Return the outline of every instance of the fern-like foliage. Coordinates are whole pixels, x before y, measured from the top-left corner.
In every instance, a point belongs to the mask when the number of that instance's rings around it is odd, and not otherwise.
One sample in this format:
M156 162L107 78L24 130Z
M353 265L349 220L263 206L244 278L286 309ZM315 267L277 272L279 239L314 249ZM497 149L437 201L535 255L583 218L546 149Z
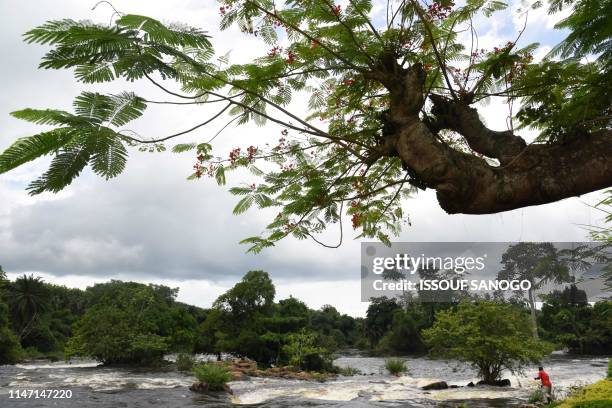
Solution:
M68 127L61 127L47 132L43 132L33 136L21 138L16 141L0 155L0 173L4 173L32 160L57 151L73 139L75 135L72 128Z
M45 191L58 192L72 182L89 163L95 173L107 179L118 176L125 167L127 153L125 136L113 130L112 126L121 126L141 116L146 106L144 100L132 93L125 92L115 95L105 95L89 92L84 92L74 100L74 114L65 111L25 109L11 113L14 117L38 124L60 126L52 130L18 140L0 155L0 174L8 171L20 165L48 154L55 155L49 168L40 178L31 183L28 189L31 194L38 194Z
M558 56L564 58L575 57L579 58L592 55L597 56L599 60L609 65L612 60L612 0L553 0L550 6L551 13L558 11L565 7L572 7L573 11L570 15L558 23L554 28L570 30L568 36L550 51L549 57Z
M180 25L166 26L153 18L136 15L124 15L110 27L89 22L79 22L67 19L48 22L26 33L24 37L27 42L55 46L43 58L40 67L52 69L75 68L75 75L78 80L87 83L107 82L122 76L131 81L157 71L164 76L175 77L177 72L169 66L168 59L181 55L186 56L190 49L210 49L211 45L207 36L202 30Z
M172 66L178 58L210 58L213 53L203 54L201 50L209 50L211 45L206 34L201 30L177 24L167 26L152 18L135 15L123 15L110 27L96 24L86 21L76 21L68 19L51 21L27 32L24 36L26 42L54 46L43 58L39 67L49 69L74 68L75 78L84 83L109 82L120 76L133 81L156 71L164 77L177 77L178 73ZM14 117L40 125L56 126L52 130L19 139L0 155L0 174L45 155L54 155L49 168L41 177L31 183L28 189L31 194L38 194L46 191L57 192L70 184L89 164L95 173L107 179L115 177L124 170L127 157L126 145L133 141L119 132L118 128L140 117L147 106L145 100L130 92L108 95L91 92L82 92L73 102L74 113L50 109L24 109L11 113Z

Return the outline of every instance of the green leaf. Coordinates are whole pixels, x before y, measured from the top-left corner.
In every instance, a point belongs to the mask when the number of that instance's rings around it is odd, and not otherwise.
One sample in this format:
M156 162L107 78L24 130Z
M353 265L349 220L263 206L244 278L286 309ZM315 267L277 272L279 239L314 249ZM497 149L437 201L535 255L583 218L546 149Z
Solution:
M24 34L24 38L27 43L49 44L52 45L62 41L68 36L68 30L72 27L82 25L82 24L70 19L64 19L62 20L57 20L49 21L44 24L29 31Z
M487 3L483 9L483 14L487 17L489 17L497 11L505 10L508 6L505 2L496 0L493 0L488 2Z
M123 16L116 22L118 26L144 31L146 33L145 40L175 46L201 48L210 47L211 45L205 32L195 28L182 25L175 25L168 27L157 20L146 16L129 14Z
M225 170L224 166L219 166L216 171L215 174L215 178L219 186L220 185L225 185L226 181L225 174Z
M174 146L173 145L172 152L177 153L183 153L192 150L196 148L196 144L194 143L186 143L182 144L178 144Z
M233 187L229 190L231 194L236 195L246 195L251 193L252 191L253 190L249 187Z
M123 144L114 133L108 133L105 135L101 135L98 139L96 146L96 150L92 157L91 162L92 168L95 173L108 179L118 176L125 168L128 153Z
M147 106L143 98L139 97L132 92L123 92L116 95L111 95L110 98L111 109L108 120L109 123L116 126L122 126L142 116L143 113Z
M252 206L253 202L254 199L252 195L248 195L241 199L236 205L233 210L233 215L237 215L241 214L245 212Z
M42 110L26 108L22 110L12 112L11 115L16 118L41 125L62 125L73 126L90 125L93 123L86 118L76 116L64 111L48 109Z
M251 171L251 173L257 176L263 176L264 174L264 172L260 169L257 167L253 165L251 165L247 168Z
M259 208L266 208L274 205L274 200L273 200L269 197L263 194L257 194L253 196L256 203Z
M39 194L45 191L59 192L73 181L87 165L92 153L90 144L84 143L68 145L63 148L61 153L57 154L52 161L48 171L44 173L41 177L31 183L27 189L31 195Z
M95 123L99 124L109 119L112 112L112 106L111 97L97 93L89 92L84 92L74 99L73 104L76 114L90 119Z
M56 151L71 141L75 134L71 128L58 128L51 131L42 133L28 137L20 138L15 142L0 155L0 173L4 173L25 163L50 153Z
M96 83L109 82L115 79L112 62L102 61L103 62L88 64L83 64L76 67L75 74L76 79L84 83Z

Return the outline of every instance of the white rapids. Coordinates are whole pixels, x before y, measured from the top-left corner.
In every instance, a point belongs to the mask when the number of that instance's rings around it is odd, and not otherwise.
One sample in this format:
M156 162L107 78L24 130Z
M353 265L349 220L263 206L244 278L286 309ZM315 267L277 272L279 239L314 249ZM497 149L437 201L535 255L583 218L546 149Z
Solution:
M261 404L265 407L298 406L318 406L353 407L358 401L361 406L404 407L426 407L435 406L439 403L457 401L480 402L480 406L506 406L503 401L524 402L538 386L534 379L536 369L528 369L522 376L503 375L512 382L512 387L465 386L470 382L477 382L477 373L467 365L454 361L432 360L421 357L405 357L409 372L399 378L385 374L383 358L355 356L345 356L334 361L338 366L358 368L363 374L350 377L341 377L325 382L314 382L273 378L257 378L229 383L234 393L227 405L219 405L219 401L211 402L211 406L230 406L234 404ZM189 373L178 372L171 367L157 370L134 369L100 366L96 361L76 360L71 363L57 362L36 362L0 367L0 399L12 389L71 389L94 401L106 401L101 406L106 408L125 398L135 401L147 401L151 398L160 401L166 398L178 407L189 407L207 405L200 396L189 392L188 388L195 378ZM604 377L608 358L553 356L544 364L551 377L556 395L561 395L572 386L595 382ZM421 388L425 385L442 380L454 388L426 391Z

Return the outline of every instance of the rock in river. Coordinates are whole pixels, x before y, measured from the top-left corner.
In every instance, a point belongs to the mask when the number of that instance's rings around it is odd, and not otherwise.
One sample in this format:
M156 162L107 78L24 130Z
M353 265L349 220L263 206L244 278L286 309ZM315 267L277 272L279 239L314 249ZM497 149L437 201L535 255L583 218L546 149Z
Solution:
M441 390L446 389L448 388L448 384L444 381L437 381L439 382L434 382L421 387L424 390Z
M191 392L204 393L215 392L215 391L211 391L209 390L209 386L207 383L203 382L194 382L189 388ZM229 394L233 394L233 393L230 387L226 384L223 391L216 391L217 392L225 392Z
M488 383L484 381L480 381L476 384L479 385L487 385L505 387L510 387L511 385L511 383L509 379L501 379L503 380L498 380L491 383Z

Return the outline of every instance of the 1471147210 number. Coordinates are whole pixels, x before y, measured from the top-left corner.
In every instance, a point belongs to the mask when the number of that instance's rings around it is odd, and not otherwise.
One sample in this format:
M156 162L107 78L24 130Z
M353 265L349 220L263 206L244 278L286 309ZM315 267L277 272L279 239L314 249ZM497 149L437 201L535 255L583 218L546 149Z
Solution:
M17 389L13 390L9 390L9 398L12 399L68 399L72 398L72 391L68 389L22 389L18 390Z

